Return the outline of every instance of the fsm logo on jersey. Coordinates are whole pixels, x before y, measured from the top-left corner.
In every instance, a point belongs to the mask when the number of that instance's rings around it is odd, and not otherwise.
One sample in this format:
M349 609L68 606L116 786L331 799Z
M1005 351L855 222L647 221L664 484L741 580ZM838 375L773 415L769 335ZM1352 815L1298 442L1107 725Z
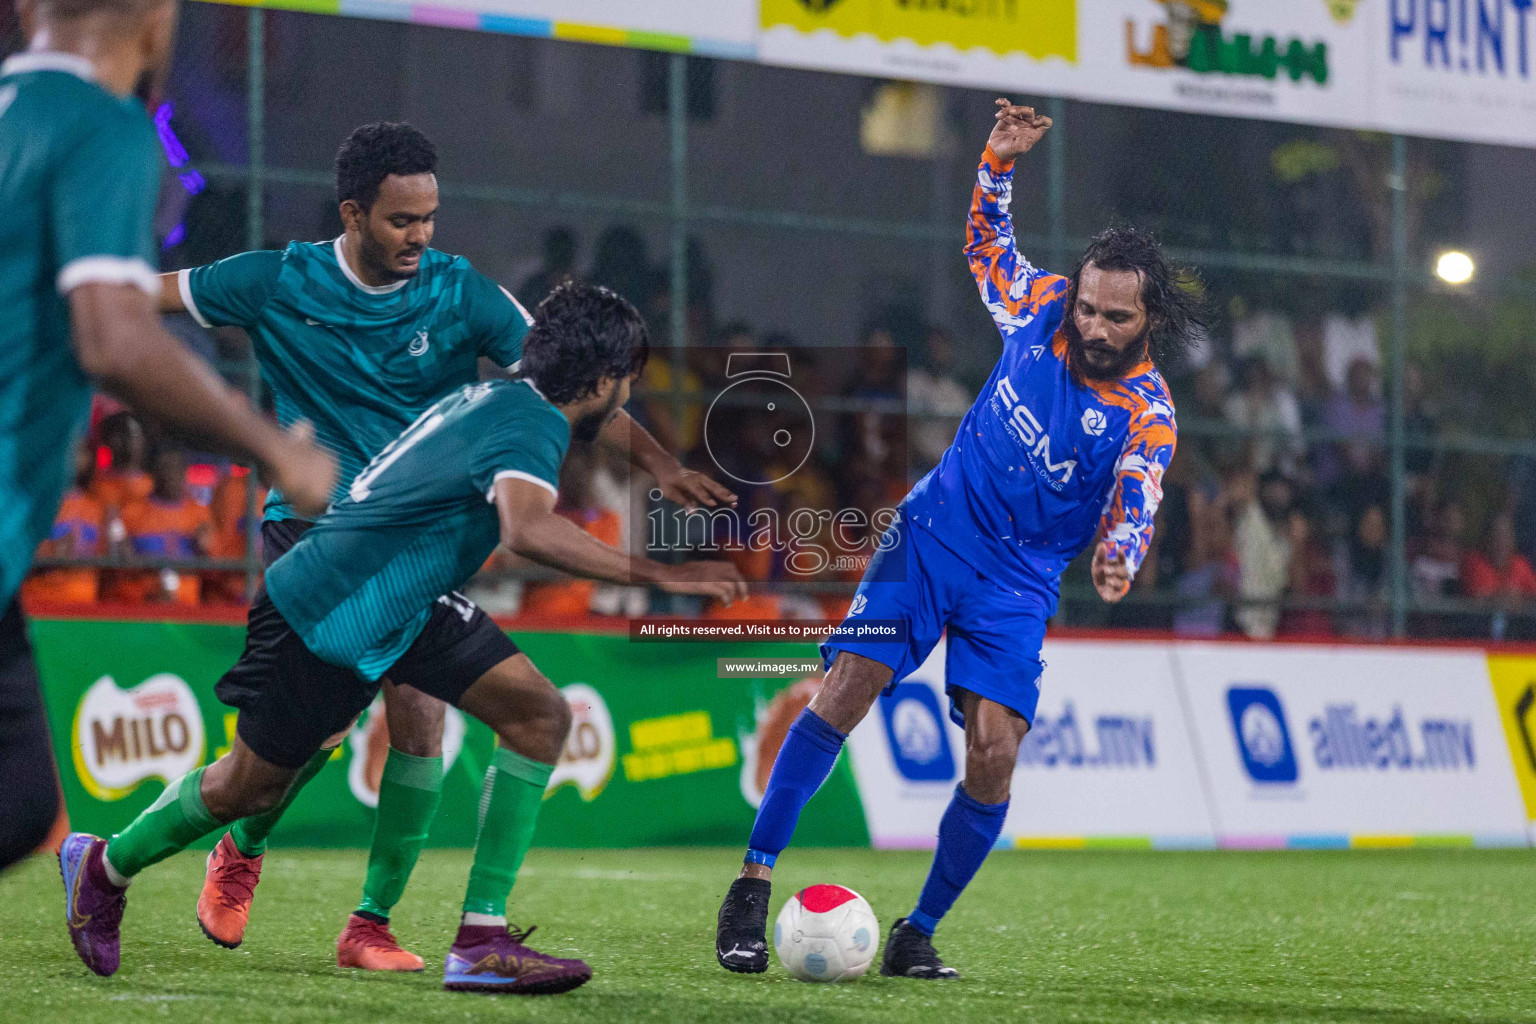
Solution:
M1228 689L1227 698L1235 739L1244 768L1252 780L1259 783L1295 783L1298 778L1298 765L1282 706L1278 696L1271 688L1258 686L1235 686Z
M933 689L924 683L903 682L880 701L886 736L895 766L903 778L916 782L948 782L955 777L956 767L938 700Z

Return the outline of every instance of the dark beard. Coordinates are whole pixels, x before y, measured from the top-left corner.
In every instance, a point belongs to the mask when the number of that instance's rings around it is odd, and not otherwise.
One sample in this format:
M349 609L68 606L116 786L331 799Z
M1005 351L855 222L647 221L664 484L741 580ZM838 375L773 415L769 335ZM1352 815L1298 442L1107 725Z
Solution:
M1146 358L1150 331L1150 325L1107 365L1094 365L1084 356L1086 344L1075 324L1075 319L1070 314L1063 320L1062 329L1067 341L1068 365L1075 378L1080 380L1117 381L1125 378L1131 370Z
M415 276L416 271L401 273L391 268L385 247L363 226L359 233L359 259L372 276L380 279L392 281L408 280Z
M572 440L584 443L590 443L594 441L614 412L618 404L618 389L602 409L582 418L572 425Z

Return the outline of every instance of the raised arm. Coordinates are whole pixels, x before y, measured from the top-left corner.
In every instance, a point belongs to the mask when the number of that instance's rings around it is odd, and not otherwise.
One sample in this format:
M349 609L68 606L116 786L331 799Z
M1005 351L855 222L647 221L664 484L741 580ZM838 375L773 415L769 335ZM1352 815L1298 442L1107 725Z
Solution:
M1038 270L1018 253L1010 212L1014 161L1042 138L1052 123L1049 117L1037 116L1032 108L1013 105L999 98L995 123L979 167L967 224L966 256L982 297L1003 334L1028 325L1044 304L1065 296L1066 279Z
M1115 482L1102 516L1092 568L1093 582L1104 600L1114 602L1123 597L1147 553L1153 533L1155 514L1162 498L1162 479L1176 448L1176 426L1172 407L1163 399L1153 399L1137 409L1133 416L1126 446L1117 464Z

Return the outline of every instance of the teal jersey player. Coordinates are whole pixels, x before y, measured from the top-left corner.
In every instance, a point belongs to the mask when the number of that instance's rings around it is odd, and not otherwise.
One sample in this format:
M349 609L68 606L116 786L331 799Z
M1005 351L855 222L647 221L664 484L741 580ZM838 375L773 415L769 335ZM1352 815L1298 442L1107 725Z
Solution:
M496 480L511 477L536 483L554 493L571 434L567 418L528 381L490 381L464 387L428 409L412 426L378 454L321 521L267 571L266 584L272 602L310 650L328 662L351 669L372 682L384 674L425 628L436 599L468 581L499 543L499 525L493 490Z
M70 453L85 424L92 388L71 344L68 292L92 282L135 285L154 296L158 291L152 221L162 161L153 127L138 101L118 97L94 81L91 62L69 53L37 52L13 55L0 66L0 204L7 214L0 221L0 382L0 609L8 605L17 591L38 543L47 535L66 485Z
M450 390L476 381L481 356L506 369L517 369L530 317L509 293L473 269L467 259L428 248L421 254L419 270L409 278L378 286L366 285L351 267L339 239L323 243L292 243L282 250L247 252L176 275L181 304L202 326L239 326L249 331L281 425L305 419L314 425L317 442L334 453L339 465L337 500L353 477L427 407ZM267 501L266 519L281 520L294 517L284 498L275 489Z

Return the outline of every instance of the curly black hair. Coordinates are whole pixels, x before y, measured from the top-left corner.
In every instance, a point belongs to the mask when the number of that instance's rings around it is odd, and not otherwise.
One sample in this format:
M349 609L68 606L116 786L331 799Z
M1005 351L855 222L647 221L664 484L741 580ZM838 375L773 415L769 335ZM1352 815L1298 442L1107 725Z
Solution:
M648 357L649 335L644 319L631 303L608 288L569 280L553 290L536 308L533 325L525 339L522 369L550 402L563 406L595 394L602 380L627 378L641 372Z
M365 210L370 209L377 198L381 184L390 175L410 175L436 172L437 155L434 145L422 132L405 123L379 122L360 126L351 133L339 149L335 163L337 202L355 201Z
M1149 316L1148 353L1157 366L1175 358L1189 346L1206 327L1206 312L1203 288L1193 270L1172 264L1152 234L1130 226L1110 226L1094 236L1070 277L1066 305L1069 317L1076 306L1077 290L1083 268L1090 263L1102 270L1138 272L1141 280L1141 301Z

